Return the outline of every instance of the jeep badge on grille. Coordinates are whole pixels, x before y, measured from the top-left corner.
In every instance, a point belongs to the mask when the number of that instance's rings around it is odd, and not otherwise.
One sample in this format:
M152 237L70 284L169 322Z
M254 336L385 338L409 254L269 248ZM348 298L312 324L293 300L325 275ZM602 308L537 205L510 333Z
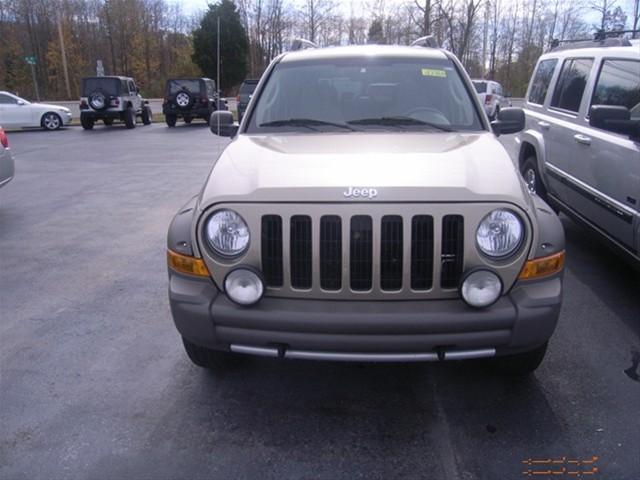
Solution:
M347 191L343 192L343 195L347 198L366 198L371 199L375 198L378 194L377 189L373 188L360 188L348 187Z

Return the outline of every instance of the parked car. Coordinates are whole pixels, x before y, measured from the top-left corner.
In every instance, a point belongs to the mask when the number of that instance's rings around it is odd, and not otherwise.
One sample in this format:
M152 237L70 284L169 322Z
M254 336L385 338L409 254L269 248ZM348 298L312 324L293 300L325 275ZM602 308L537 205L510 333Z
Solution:
M494 120L502 108L511 106L504 93L502 85L500 83L490 80L474 79L472 81L482 104L486 112L490 119Z
M95 122L101 120L106 126L111 126L115 120L122 121L129 130L136 127L136 118L139 117L144 125L152 124L152 113L147 101L140 95L140 91L132 78L117 76L102 76L82 78L82 95L80 103L81 126L86 130L93 129Z
M529 86L525 103L526 129L520 134L519 167L529 188L551 204L597 234L636 266L640 265L640 41L630 41L623 39L606 40L563 45L540 57Z
M8 140L6 133L0 125L0 187L4 186L13 179L15 172L15 166Z
M271 63L239 127L230 112L214 112L210 125L215 134L234 137L219 156L200 193L179 210L168 231L169 295L173 317L190 359L198 366L221 368L232 355L243 354L299 359L388 362L449 360L499 357L501 367L520 374L532 372L541 362L559 317L565 242L560 221L543 200L529 194L520 175L496 135L518 132L525 124L522 109L505 108L490 125L464 68L453 54L433 46L430 36L409 47L372 45L324 49L310 48L284 53Z
M249 102L252 97L255 90L260 79L245 79L242 83L239 89L237 98L237 102L238 120L241 120L247 108Z
M200 118L208 122L212 112L221 109L226 109L226 103L220 100L216 88L215 82L208 78L181 78L179 79L168 79L166 85L165 98L163 104L163 113L165 116L166 124L170 127L174 127L178 119L181 118L189 125L194 118Z
M56 130L65 125L68 125L72 121L72 116L71 112L68 108L58 105L39 103L32 103L25 99L6 91L0 91L0 123L6 128L17 128L38 127L48 130Z

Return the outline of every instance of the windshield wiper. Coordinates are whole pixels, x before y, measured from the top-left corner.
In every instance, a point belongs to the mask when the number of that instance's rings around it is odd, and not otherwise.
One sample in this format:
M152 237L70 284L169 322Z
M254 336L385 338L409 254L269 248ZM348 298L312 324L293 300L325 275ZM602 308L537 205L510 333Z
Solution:
M298 118L290 118L292 119L268 121L268 122L259 124L259 127L272 127L295 126L305 127L317 131L318 129L312 127L317 126L331 126L352 131L357 131L352 127L343 123L335 123L316 119Z
M405 126L425 126L447 132L451 132L454 130L444 125L437 124L424 121L410 117L400 116L393 116L391 117L377 117L358 119L347 122L348 124L355 125L369 125L392 126L400 127Z

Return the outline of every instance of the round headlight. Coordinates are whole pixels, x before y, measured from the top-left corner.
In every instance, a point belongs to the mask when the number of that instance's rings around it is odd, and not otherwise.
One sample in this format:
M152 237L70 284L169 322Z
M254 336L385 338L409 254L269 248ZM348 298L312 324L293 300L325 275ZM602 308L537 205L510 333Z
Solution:
M218 254L227 257L234 257L239 255L247 249L250 239L250 234L248 226L241 216L232 210L220 210L213 213L207 221L205 228L205 235L209 246Z
M264 283L257 273L247 268L239 268L230 272L227 276L224 283L225 291L229 298L236 303L245 306L252 305L260 300L264 292Z
M476 239L479 249L485 254L492 257L503 257L512 254L520 245L524 235L524 230L523 225L520 219L516 214L509 210L503 209L495 209L483 218L478 227L476 234Z
M498 299L502 292L502 283L499 277L494 273L488 270L475 270L467 275L461 286L461 295L465 302L471 306L478 308L483 308L491 305Z

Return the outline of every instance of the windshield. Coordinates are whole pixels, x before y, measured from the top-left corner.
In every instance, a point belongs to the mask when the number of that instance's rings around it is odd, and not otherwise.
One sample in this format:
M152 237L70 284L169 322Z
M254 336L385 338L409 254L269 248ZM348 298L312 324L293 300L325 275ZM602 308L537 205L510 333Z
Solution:
M173 80L169 82L169 94L175 94L182 90L186 90L192 93L199 93L201 85L200 84L200 80L197 79L189 80Z
M483 81L473 81L473 83L477 93L486 93L487 89L487 83Z
M87 78L83 80L83 96L87 96L96 91L96 90L100 90L106 93L115 95L119 94L118 89L121 83L119 79L111 78Z
M239 91L240 94L252 94L254 91L257 85L257 80L255 81L246 81L242 83L240 88Z
M295 131L403 130L426 131L483 130L482 125L469 92L466 88L454 64L448 59L365 57L282 62L275 67L261 93L247 128L247 133Z

